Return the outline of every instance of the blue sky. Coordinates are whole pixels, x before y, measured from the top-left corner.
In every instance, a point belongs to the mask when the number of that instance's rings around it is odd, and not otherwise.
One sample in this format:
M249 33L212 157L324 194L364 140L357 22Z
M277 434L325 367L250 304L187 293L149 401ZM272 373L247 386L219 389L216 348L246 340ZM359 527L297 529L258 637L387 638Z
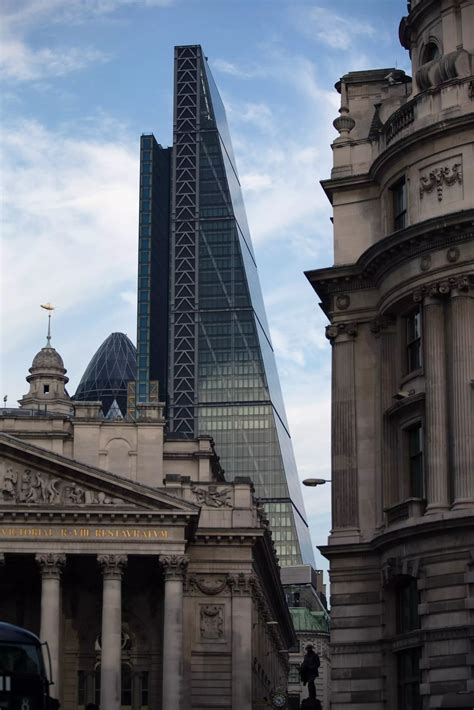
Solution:
M38 304L50 301L57 306L53 324L53 343L63 357L70 377L69 390L72 394L92 354L111 331L125 331L135 342L135 297L138 207L138 145L141 132L152 132L164 146L172 141L173 46L177 44L202 44L226 107L301 479L330 476L330 347L324 336L325 318L302 271L332 264L331 209L318 182L331 174L331 143L337 135L332 125L340 103L333 84L347 71L395 66L409 71L409 58L398 42L398 24L407 7L403 0L316 0L312 1L250 0L4 0L1 4L2 148L2 344L1 395L7 394L10 407L28 389L24 379L34 354L44 343L46 323ZM304 490L314 545L325 544L330 525L330 486ZM326 569L327 563L317 554L318 564Z

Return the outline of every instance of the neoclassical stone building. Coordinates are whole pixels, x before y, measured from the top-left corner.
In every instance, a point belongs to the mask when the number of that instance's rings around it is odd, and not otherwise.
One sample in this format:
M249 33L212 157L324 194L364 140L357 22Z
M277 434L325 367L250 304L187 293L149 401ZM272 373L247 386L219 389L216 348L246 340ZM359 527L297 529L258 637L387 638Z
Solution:
M474 705L474 449L473 430L474 328L474 197L473 104L474 0L412 0L400 26L400 39L411 55L413 78L394 68L348 73L335 85L341 96L340 117L333 122L340 135L333 144L334 165L330 179L321 183L333 207L335 265L306 273L330 321L327 332L332 348L332 476L333 496L332 529L327 546L321 549L331 562L331 612L332 710L407 710Z
M237 708L247 710L265 708L274 689L287 687L288 649L296 640L281 584L268 524L248 478L226 483L211 439L176 440L165 439L161 404L141 404L137 421L103 419L99 403L71 402L65 390L66 372L61 357L49 344L35 356L28 378L30 390L17 409L3 409L0 421L0 619L27 627L48 642L52 658L53 692L65 710L77 710L94 701L104 710L133 709L168 710Z

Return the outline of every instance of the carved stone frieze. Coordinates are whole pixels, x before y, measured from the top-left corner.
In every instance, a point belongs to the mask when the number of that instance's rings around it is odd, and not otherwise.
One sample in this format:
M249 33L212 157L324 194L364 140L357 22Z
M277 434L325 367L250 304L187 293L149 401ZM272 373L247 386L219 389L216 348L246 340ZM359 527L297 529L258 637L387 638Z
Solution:
M442 201L443 197L443 185L452 186L457 182L462 183L463 179L461 163L454 163L451 169L447 166L432 169L426 176L420 176L420 199L423 199L424 193L431 193L436 187L438 201Z
M428 296L434 298L444 296L449 294L453 291L468 291L471 285L469 277L465 275L454 276L444 280L427 284L413 291L413 300L416 304L422 302L424 298Z
M109 554L97 555L97 561L102 570L104 578L121 578L127 563L127 555Z
M213 604L211 605L200 605L200 635L202 640L216 640L221 639L224 635L224 605L220 604Z
M197 593L214 596L222 593L228 587L228 575L220 576L214 576L190 574L187 579L187 591L193 593Z
M346 335L350 337L355 337L357 334L357 324L352 322L348 323L343 323L335 324L327 326L325 332L326 336L330 341L332 345L340 335Z
M11 466L4 466L0 472L0 503L35 505L72 505L76 506L87 505L119 505L125 502L120 498L111 496L102 491L96 491L80 485L75 482L62 479L51 475L45 472L27 468L18 469Z
M232 507L232 488L221 488L216 485L210 485L205 488L200 488L192 484L191 489L198 505L203 505L216 508Z
M166 580L173 579L184 579L189 559L188 555L160 555L160 561L164 574Z
M53 578L59 578L66 564L66 554L48 553L37 553L35 559L40 568L42 577Z

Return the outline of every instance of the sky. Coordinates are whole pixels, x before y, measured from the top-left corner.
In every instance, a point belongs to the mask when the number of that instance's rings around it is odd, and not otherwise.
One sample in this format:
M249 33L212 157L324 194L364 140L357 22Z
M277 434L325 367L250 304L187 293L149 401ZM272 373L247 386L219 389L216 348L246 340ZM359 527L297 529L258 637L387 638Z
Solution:
M34 355L45 343L46 319L39 306L48 301L56 306L52 326L52 343L63 357L70 381L67 389L72 395L93 353L112 331L123 331L135 342L138 211L139 135L152 132L163 146L172 144L173 46L180 44L202 44L226 108L300 476L330 479L330 346L324 335L326 319L303 272L333 264L331 208L318 182L331 176L331 143L338 135L332 125L341 102L333 84L348 71L395 66L410 72L408 55L398 43L398 23L407 10L404 0L3 0L0 4L1 148L1 349L0 392L12 407L28 388L25 377ZM330 483L303 491L314 546L326 544L330 528ZM317 552L317 566L327 570L327 561Z

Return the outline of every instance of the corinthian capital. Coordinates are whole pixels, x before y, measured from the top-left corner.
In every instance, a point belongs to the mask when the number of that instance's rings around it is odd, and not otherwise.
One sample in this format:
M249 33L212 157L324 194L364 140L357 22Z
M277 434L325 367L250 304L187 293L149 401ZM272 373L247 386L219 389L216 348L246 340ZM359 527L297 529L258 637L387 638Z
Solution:
M344 335L353 338L357 335L357 323L351 322L345 322L343 323L333 324L326 327L326 336L330 341L333 345L338 337Z
M165 579L184 579L189 559L187 555L160 555L160 562L164 573Z
M127 555L107 554L103 555L98 555L97 558L98 563L101 567L104 578L121 578L127 563Z
M59 579L66 563L66 554L46 553L37 553L35 559L40 568L42 577L55 578Z

